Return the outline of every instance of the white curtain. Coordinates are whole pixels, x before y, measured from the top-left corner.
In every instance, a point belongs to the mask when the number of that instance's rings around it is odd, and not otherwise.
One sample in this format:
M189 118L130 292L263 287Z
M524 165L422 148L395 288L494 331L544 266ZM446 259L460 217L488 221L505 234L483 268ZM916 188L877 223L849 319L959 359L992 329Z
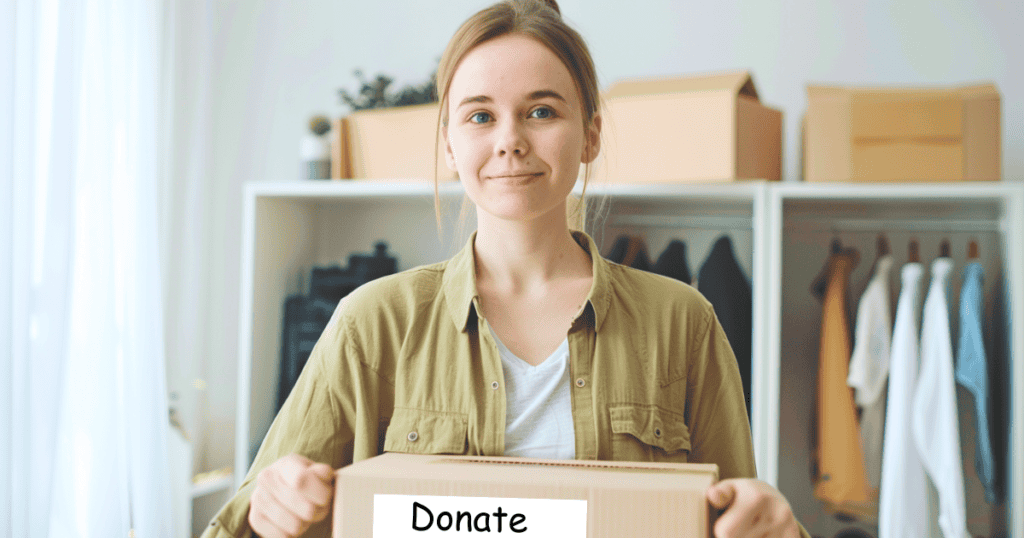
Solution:
M171 537L171 487L167 461L168 418L157 222L157 191L165 149L161 129L165 75L161 68L165 7L162 1L114 0L3 0L0 4L0 537Z

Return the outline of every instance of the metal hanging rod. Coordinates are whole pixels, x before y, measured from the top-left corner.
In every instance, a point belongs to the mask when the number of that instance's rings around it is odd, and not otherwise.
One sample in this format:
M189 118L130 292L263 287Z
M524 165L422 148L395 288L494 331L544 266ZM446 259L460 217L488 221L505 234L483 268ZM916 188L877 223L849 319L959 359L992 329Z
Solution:
M644 215L617 215L609 218L606 225L615 226L657 227L672 228L709 229L738 229L751 230L753 220L749 217L707 216Z
M963 233L982 232L1005 232L1003 221L990 219L951 220L943 219L844 219L826 220L818 218L793 218L786 221L784 228L788 230L794 229L826 232L835 231L880 232L886 231ZM736 229L749 230L753 228L751 217L720 216L654 215L614 215L608 217L604 225L611 226L623 226L704 229Z
M835 231L882 232L887 231L916 232L963 233L980 232L1004 232L1003 222L996 220L955 220L933 219L849 219L827 220L806 218L791 220L784 225L785 229L794 229L829 232Z

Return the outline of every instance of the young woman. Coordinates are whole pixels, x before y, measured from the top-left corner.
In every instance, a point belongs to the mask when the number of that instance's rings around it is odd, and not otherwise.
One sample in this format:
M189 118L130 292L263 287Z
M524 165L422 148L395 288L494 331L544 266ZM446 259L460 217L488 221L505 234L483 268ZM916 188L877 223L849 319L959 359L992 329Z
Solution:
M476 207L478 228L462 251L451 260L373 281L348 295L323 334L292 393L271 428L240 491L213 521L206 536L245 536L251 529L261 537L329 536L333 469L388 451L499 455L636 461L717 462L723 481L706 492L711 506L723 511L714 528L716 537L796 537L802 532L782 494L755 477L752 447L738 366L710 304L692 288L674 280L604 261L589 235L569 230L566 204L581 165L594 161L600 150L599 96L593 63L582 38L562 21L554 0L510 0L484 10L467 20L450 41L437 74L446 159Z

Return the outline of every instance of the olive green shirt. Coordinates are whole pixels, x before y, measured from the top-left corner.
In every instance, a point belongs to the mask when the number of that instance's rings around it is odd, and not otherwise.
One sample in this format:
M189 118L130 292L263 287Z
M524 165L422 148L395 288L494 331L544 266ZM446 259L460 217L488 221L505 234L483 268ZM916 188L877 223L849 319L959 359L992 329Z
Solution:
M500 456L504 450L506 401L501 358L486 321L480 314L475 275L474 234L464 248L450 260L374 280L353 291L334 314L267 435L241 488L215 518L203 537L244 537L252 534L246 519L258 472L292 451L336 468L389 451ZM740 374L732 350L709 302L691 286L676 280L612 263L601 257L592 238L578 231L572 234L592 259L593 283L586 303L567 331L576 459L636 461L717 463L721 478L755 477L754 457ZM310 529L306 536L330 536L330 516Z

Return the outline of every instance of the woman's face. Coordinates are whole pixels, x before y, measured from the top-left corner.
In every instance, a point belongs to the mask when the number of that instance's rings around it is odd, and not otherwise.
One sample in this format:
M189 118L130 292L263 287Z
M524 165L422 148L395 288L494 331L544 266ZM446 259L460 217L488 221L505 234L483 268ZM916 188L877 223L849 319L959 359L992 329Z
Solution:
M552 215L555 210L564 221L566 198L574 186L581 163L591 161L597 156L600 119L595 117L594 127L584 133L580 98L571 75L558 58L543 45L529 37L512 34L493 39L478 46L465 55L457 68L449 88L449 124L443 131L446 140L446 161L450 169L457 171L467 193L480 210L500 219L524 221Z

